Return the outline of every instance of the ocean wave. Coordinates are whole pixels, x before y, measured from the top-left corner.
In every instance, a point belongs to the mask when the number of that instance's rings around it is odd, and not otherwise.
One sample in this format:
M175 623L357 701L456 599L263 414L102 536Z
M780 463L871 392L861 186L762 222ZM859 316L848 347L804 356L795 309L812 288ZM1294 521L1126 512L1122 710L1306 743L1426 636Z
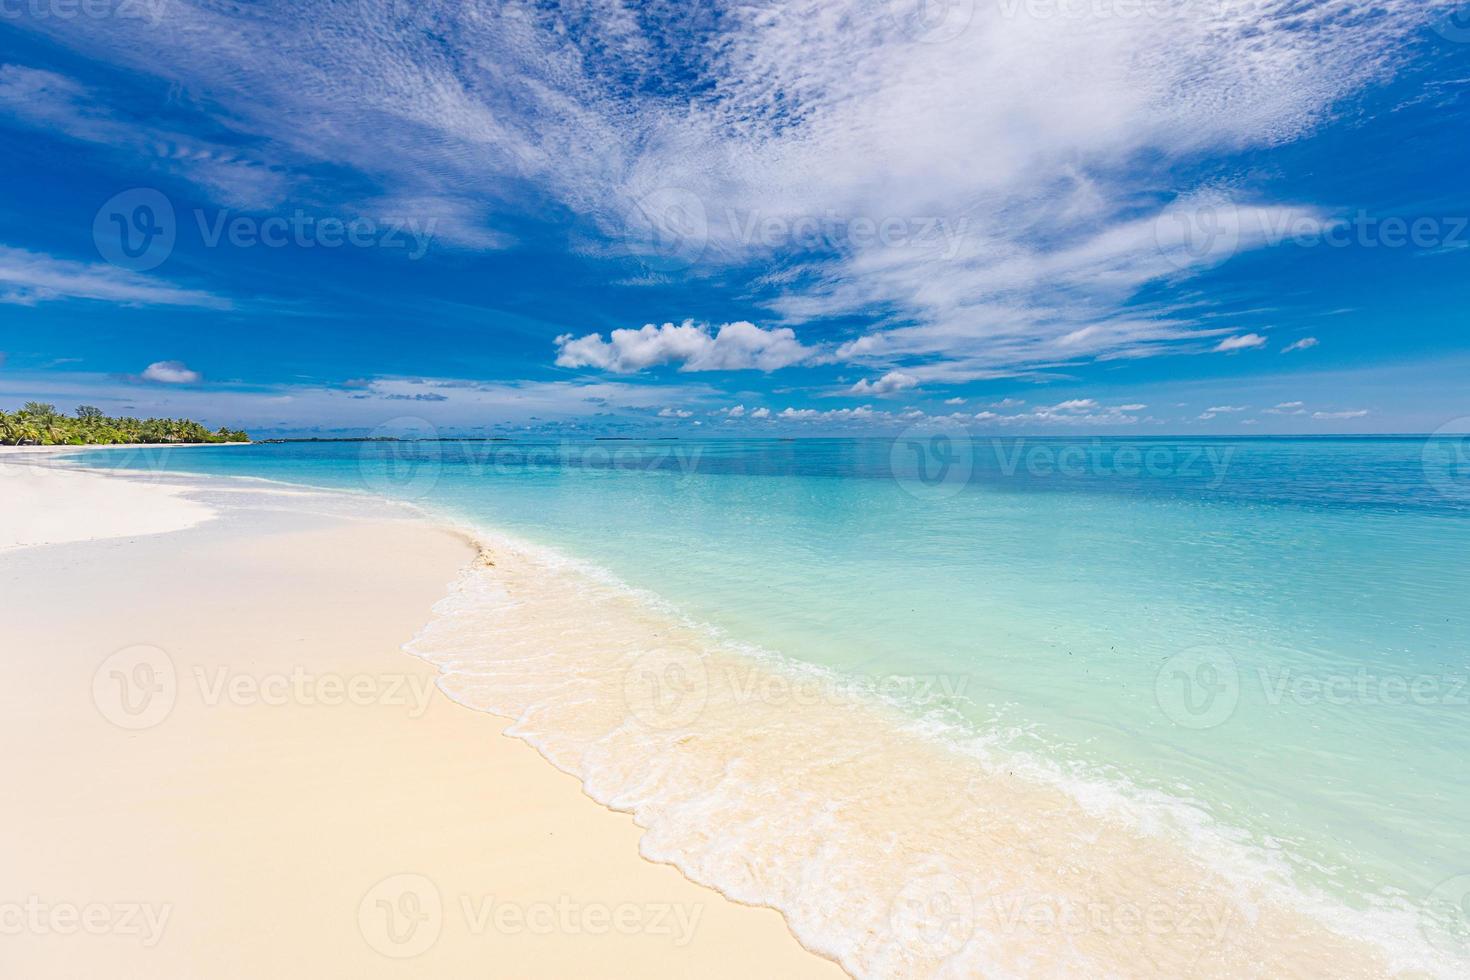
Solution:
M980 731L933 685L878 684L741 645L595 566L511 537L477 530L483 559L463 574L408 649L441 670L440 687L459 703L512 719L508 733L531 744L552 763L582 780L588 796L632 816L644 831L640 852L738 901L778 909L802 944L859 976L1094 976L1463 975L1463 965L1425 941L1415 907L1385 898L1358 910L1295 881L1281 854L1223 826L1196 803L1014 748L1004 730Z

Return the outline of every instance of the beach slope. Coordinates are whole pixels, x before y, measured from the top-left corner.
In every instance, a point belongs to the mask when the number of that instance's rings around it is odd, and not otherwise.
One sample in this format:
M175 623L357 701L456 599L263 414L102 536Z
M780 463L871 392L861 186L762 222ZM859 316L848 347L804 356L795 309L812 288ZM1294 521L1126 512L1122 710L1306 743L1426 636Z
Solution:
M639 832L628 816L606 811L523 743L502 736L503 721L453 704L433 686L433 669L401 651L474 551L458 536L416 521L345 516L310 495L196 488L17 464L0 460L0 617L7 638L0 666L0 773L11 801L0 843L0 975L32 977L841 976L836 966L801 949L775 911L740 906L638 856Z

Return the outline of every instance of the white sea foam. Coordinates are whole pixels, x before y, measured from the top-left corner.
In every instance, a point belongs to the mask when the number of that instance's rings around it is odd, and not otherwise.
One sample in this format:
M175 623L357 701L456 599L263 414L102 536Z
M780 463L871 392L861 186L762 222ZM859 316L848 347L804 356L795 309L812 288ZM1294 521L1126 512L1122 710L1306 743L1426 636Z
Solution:
M979 731L949 708L947 695L929 691L916 700L898 689L869 690L833 672L738 645L591 565L504 535L479 533L485 558L462 576L409 649L440 669L442 690L461 703L513 719L509 733L530 743L556 766L581 778L589 796L631 814L645 831L640 851L739 901L777 908L803 944L859 976L1311 976L1463 975L1463 966L1425 942L1415 908L1387 899L1361 910L1299 885L1281 855L1223 827L1198 804L1016 749L1003 730Z

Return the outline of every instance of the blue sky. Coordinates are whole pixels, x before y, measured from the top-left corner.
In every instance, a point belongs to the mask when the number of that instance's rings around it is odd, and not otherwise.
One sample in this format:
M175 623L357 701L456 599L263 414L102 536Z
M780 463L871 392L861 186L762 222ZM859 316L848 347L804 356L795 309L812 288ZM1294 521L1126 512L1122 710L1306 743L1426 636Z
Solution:
M1470 415L1470 192L1467 188L1470 7L1426 0L1348 3L1115 0L792 0L782 4L393 2L212 4L170 0L14 0L0 10L0 408L32 398L248 426L253 433L363 433L418 417L447 432L884 433L940 416L999 433L1425 432Z

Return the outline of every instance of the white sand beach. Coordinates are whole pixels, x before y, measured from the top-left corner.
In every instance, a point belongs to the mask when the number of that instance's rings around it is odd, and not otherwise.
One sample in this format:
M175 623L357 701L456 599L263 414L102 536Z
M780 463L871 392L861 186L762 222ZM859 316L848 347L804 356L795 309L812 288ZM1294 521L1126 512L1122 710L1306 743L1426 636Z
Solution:
M0 773L11 801L0 847L0 975L25 978L132 977L841 976L839 968L801 948L775 911L738 905L638 855L639 832L629 816L605 810L522 742L502 736L503 721L452 703L435 688L433 668L402 651L475 551L455 534L413 520L354 516L305 494L204 491L187 480L143 480L35 465L36 456L0 450L0 614L7 652L0 660L0 736L7 748Z

